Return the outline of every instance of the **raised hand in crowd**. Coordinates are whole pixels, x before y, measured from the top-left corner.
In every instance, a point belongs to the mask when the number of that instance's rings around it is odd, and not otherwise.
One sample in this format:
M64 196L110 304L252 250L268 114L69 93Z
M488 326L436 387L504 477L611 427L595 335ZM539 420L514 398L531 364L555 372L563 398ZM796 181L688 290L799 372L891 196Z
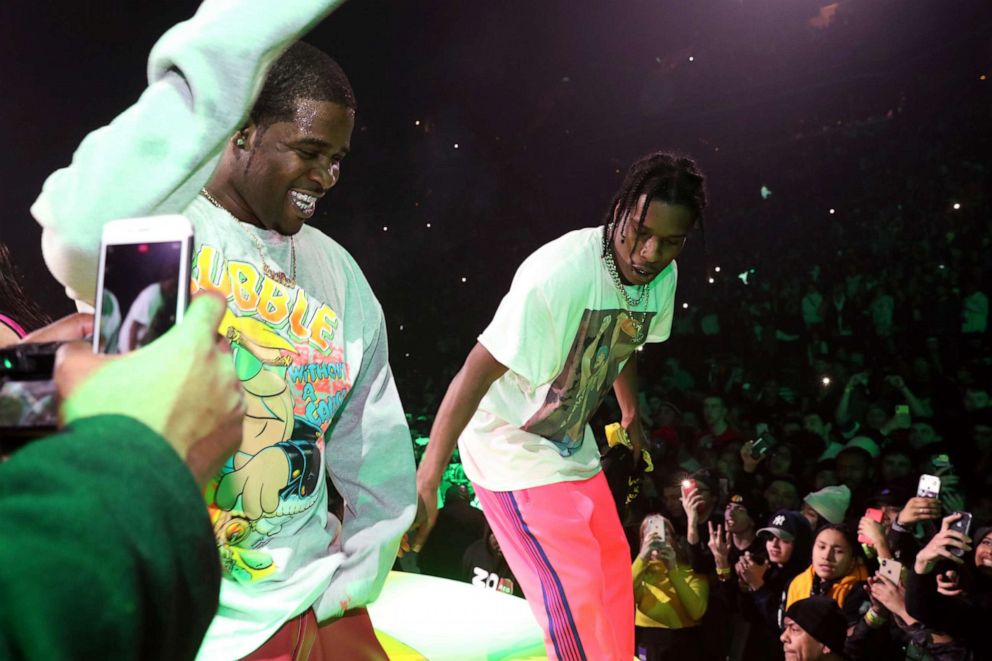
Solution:
M729 556L731 545L731 531L725 530L723 525L708 521L709 537L707 544L713 555L717 569L730 569Z
M938 561L942 559L950 560L956 564L963 564L964 560L953 553L951 549L958 549L966 552L972 550L970 537L960 532L950 528L951 524L961 518L961 513L955 513L943 518L941 530L917 554L914 568L917 574L926 574L931 572Z
M955 597L963 595L964 591L961 587L959 573L955 570L951 569L946 571L938 573L936 577L937 591L941 594L948 597Z
M888 544L885 531L883 525L867 516L862 516L859 522L857 531L860 537L867 539L869 544L875 551L879 558L893 558L893 555Z
M897 523L901 526L909 526L922 521L938 519L941 514L941 505L939 500L934 498L926 498L917 496L910 499L897 516Z
M916 622L906 611L906 589L901 585L895 583L886 577L877 574L868 578L867 587L872 606L876 613L883 615L887 612L897 615L908 624L912 624Z

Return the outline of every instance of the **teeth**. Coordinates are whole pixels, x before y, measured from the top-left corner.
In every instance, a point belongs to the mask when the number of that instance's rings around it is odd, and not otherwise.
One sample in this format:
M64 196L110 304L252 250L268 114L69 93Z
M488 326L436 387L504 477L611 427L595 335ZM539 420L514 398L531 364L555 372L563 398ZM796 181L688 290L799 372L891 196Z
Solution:
M300 210L305 211L311 210L315 205L317 200L317 196L310 195L294 190L289 192L294 203Z

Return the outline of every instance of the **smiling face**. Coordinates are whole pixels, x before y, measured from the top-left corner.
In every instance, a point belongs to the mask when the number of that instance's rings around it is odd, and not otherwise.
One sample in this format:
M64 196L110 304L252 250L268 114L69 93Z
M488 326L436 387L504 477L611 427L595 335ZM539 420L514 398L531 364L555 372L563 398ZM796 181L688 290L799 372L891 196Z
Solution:
M695 220L693 212L687 207L654 200L649 204L642 227L637 227L637 219L641 216L647 195L641 195L635 209L626 218L616 221L620 224L614 235L612 249L619 274L626 285L647 285L677 257L683 249L689 231Z
M236 135L225 154L228 188L216 190L217 196L236 217L246 222L287 235L296 234L314 214L317 202L340 178L341 161L349 151L355 118L354 110L333 102L302 99L297 102L293 119L260 126L252 123Z

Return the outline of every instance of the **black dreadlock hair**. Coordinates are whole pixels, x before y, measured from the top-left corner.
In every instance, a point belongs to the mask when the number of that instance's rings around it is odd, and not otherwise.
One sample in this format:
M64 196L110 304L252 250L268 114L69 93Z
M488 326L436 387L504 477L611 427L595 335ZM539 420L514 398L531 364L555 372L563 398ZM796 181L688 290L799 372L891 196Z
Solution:
M659 151L647 155L637 160L629 169L604 218L604 256L609 248L617 231L623 232L633 213L642 194L648 197L636 221L638 230L642 227L650 203L655 200L686 207L692 211L699 226L702 231L702 215L707 203L704 176L695 161L685 155Z
M347 77L339 65L324 52L305 42L296 42L271 67L259 96L250 113L250 119L261 129L274 122L290 121L294 118L297 102L302 99L332 102L354 110L357 106L353 90Z

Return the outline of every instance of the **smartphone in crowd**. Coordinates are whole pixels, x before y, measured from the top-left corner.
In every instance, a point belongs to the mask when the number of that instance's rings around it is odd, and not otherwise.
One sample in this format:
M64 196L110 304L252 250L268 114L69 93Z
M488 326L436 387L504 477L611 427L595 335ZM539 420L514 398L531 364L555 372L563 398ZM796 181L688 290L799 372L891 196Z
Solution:
M104 226L99 263L93 343L94 351L109 354L125 353L149 344L182 319L189 298L190 266L193 243L193 228L184 216L172 215L111 221Z
M867 508L865 514L866 517L878 523L882 522L884 514L883 510L878 508ZM871 541L859 532L857 539L858 542L862 544L869 544Z
M761 459L763 457L768 454L772 446L772 442L771 437L766 434L763 434L753 441L750 450L750 456L755 460Z
M688 478L681 481L681 493L683 499L687 499L690 495L696 491L697 487L696 480L694 479Z
M969 535L972 523L972 513L961 511L963 512L954 512L961 515L959 519L950 524L949 528L965 535ZM962 557L965 552L962 548L950 547L948 550L957 557Z
M55 355L60 343L15 344L0 350L0 460L30 441L45 437L55 432L57 424L57 391L53 379Z
M897 585L901 585L902 569L903 569L902 565L898 560L883 558L880 561L879 574L885 577Z
M924 474L919 479L917 496L927 498L939 498L941 484L939 476Z
M911 427L912 421L910 413L910 406L903 404L895 406L894 417L894 422L897 428L902 429L908 429Z

